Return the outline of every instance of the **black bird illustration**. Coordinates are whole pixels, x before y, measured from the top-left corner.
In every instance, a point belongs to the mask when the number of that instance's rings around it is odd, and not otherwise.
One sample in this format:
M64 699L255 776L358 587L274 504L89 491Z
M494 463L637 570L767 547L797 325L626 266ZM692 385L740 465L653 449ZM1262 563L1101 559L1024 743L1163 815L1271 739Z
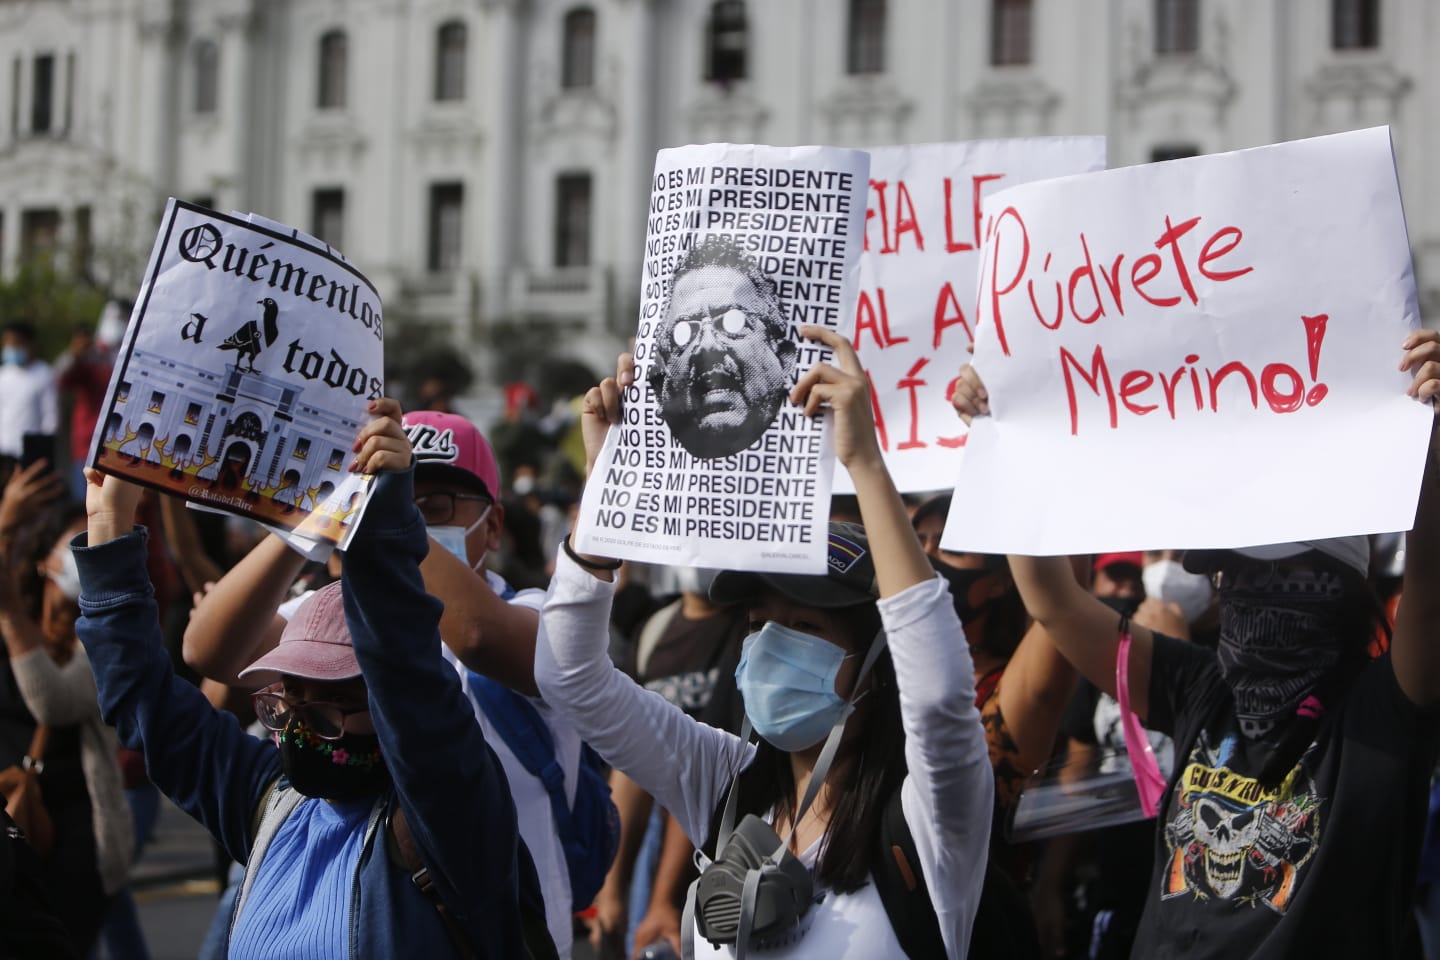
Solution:
M265 347L272 346L278 336L277 316L278 312L278 305L273 299L268 297L256 302L262 306L262 320L249 322L241 327L219 346L219 350L233 350L237 352L237 368L243 372L255 372L254 361ZM246 360L249 364L248 370L240 364Z

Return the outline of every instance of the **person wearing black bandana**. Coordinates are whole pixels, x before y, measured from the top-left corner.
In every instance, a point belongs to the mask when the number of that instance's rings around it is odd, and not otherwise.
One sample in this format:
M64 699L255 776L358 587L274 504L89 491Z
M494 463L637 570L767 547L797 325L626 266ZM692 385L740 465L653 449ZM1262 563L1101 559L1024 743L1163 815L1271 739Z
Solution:
M1150 727L1174 738L1177 768L1160 795L1155 867L1134 947L1136 957L1252 958L1397 956L1401 952L1426 816L1430 774L1440 746L1440 650L1433 637L1440 619L1440 431L1432 427L1414 528L1408 535L1404 591L1388 651L1372 659L1367 650L1384 613L1367 583L1369 547L1365 536L1186 553L1185 567L1214 574L1219 589L1220 645L1214 652L1127 622L1079 587L1062 560L1013 556L1010 563L1029 610L1083 675L1113 696L1122 638L1128 637L1128 682L1133 710ZM1403 341L1400 368L1411 373L1410 396L1432 404L1440 394L1440 331L1416 330ZM952 402L963 418L989 413L985 391L973 369L965 367Z
M196 688L176 677L161 643L159 620L145 573L146 530L132 525L140 488L89 470L88 529L71 543L81 583L79 634L95 672L101 712L127 745L145 752L149 776L177 805L201 822L247 871L225 949L230 958L292 957L554 957L532 861L517 833L516 813L500 763L485 741L455 672L439 654L438 630L443 604L425 593L419 567L427 548L426 526L414 502L412 456L395 400L371 402L373 418L356 438L354 471L376 475L371 501L344 559L342 580L314 593L301 605L276 647L246 670L277 681L254 696L257 716L271 733L273 744L244 734L231 715L214 710Z

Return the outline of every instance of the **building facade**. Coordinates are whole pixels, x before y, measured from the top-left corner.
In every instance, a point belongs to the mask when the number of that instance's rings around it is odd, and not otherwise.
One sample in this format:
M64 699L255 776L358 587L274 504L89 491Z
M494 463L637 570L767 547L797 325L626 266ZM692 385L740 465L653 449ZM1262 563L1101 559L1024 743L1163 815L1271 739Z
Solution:
M39 251L54 250L118 293L135 289L166 195L293 223L339 248L375 282L386 306L392 345L435 336L469 354L488 385L529 373L544 359L577 359L603 370L633 329L650 174L658 147L706 141L872 145L1026 135L1106 134L1111 166L1234 149L1378 124L1392 124L1424 312L1440 318L1440 190L1426 172L1440 157L1440 127L1426 122L1440 102L1440 5L1425 0L525 0L0 0L0 272Z

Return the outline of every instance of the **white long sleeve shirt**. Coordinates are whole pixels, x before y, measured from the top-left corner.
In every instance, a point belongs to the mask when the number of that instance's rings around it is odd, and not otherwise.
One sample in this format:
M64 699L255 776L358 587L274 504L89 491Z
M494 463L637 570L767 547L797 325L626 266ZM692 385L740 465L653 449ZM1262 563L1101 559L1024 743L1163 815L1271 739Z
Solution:
M58 398L55 377L49 365L38 359L23 366L8 364L0 365L0 455L21 457L24 433L56 434L58 428Z
M909 772L902 784L902 809L913 836L949 958L965 957L985 871L994 785L982 725L974 703L973 667L947 586L938 577L878 602L897 674ZM731 734L699 723L655 693L642 689L613 667L606 654L608 617L615 584L595 578L561 553L543 611L536 656L535 680L547 702L574 724L583 739L672 813L697 846L708 836L712 818L733 776L753 759L755 750ZM805 921L806 933L766 957L859 960L901 954L872 883L852 894L828 894ZM698 956L730 956L729 948L712 948L696 935Z

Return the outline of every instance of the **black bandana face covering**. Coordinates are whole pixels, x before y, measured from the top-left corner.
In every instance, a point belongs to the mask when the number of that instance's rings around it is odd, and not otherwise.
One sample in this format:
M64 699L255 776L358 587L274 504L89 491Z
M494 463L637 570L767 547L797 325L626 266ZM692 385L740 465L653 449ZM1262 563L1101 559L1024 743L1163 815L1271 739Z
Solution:
M1339 659L1341 644L1339 633L1343 583L1340 575L1323 569L1283 568L1273 564L1246 564L1226 570L1220 591L1220 630L1218 652L1220 671L1233 693L1241 732L1250 739L1262 737L1290 715Z
M315 735L297 714L292 716L284 731L275 735L283 772L297 792L308 797L344 802L378 796L390 783L390 776L381 755L377 737L373 735L347 734L337 740L326 740Z

